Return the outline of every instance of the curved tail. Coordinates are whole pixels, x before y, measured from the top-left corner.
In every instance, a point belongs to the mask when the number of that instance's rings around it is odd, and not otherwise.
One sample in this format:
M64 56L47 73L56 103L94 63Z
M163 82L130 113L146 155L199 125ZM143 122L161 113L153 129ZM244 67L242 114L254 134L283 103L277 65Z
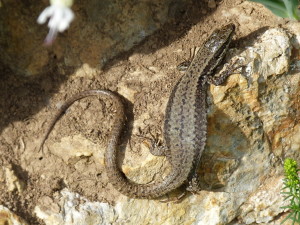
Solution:
M125 195L129 197L136 198L146 198L150 199L159 197L177 188L183 184L186 179L188 175L182 176L182 172L180 168L173 168L172 172L163 180L158 182L147 184L139 184L135 183L127 178L126 176L118 166L117 156L118 154L118 148L120 137L122 133L126 120L123 103L120 97L115 93L111 91L107 90L87 90L89 91L84 91L74 96L70 99L66 101L50 123L49 127L41 143L40 148L41 150L51 131L58 120L69 107L76 101L83 98L90 96L107 96L113 99L116 106L116 113L115 118L105 154L105 165L108 177L111 184L120 192Z

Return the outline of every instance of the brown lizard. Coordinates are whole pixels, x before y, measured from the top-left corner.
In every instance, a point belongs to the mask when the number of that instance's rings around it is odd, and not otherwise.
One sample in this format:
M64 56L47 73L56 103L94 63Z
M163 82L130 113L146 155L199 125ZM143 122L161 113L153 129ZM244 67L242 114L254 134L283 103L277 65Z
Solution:
M199 166L199 162L206 143L207 121L207 108L206 104L207 88L210 83L217 85L221 85L231 73L228 72L218 77L214 76L215 70L220 64L226 53L234 32L235 28L234 24L229 24L219 29L215 30L205 42L195 56L186 72L175 85L170 95L165 114L164 129L164 138L167 149L165 153L172 167L172 171L162 180L147 184L138 184L128 179L118 166L117 160L119 139L125 123L124 107L118 95L113 92L106 90L90 90L82 92L68 100L57 113L51 122L47 131L41 143L41 149L56 122L69 106L79 99L90 96L95 95L103 96L104 95L111 97L116 103L116 112L115 119L105 154L105 164L108 177L111 184L119 191L125 195L135 198L157 198L181 186L187 181L189 185L187 190L194 191L199 190L198 179L196 171Z

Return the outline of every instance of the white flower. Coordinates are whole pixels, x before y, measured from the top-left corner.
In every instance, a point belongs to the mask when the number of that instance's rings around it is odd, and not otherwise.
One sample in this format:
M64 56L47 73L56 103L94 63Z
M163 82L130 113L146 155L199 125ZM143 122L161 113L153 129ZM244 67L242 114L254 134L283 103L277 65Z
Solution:
M45 44L47 45L51 45L55 39L57 35L58 32L62 32L66 30L67 29L74 18L74 14L70 8L62 4L54 4L44 9L44 10L39 16L37 20L38 23L41 24L45 23L48 19L49 18L48 26L50 30L45 40Z

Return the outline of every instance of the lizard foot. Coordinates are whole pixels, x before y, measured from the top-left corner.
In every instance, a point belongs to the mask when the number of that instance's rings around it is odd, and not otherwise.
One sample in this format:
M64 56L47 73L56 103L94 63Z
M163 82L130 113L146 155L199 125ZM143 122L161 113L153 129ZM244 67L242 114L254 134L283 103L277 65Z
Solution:
M196 194L201 191L200 183L198 175L194 175L188 182L188 184L186 188L186 190L192 193L192 194Z
M166 147L162 145L161 140L159 140L158 135L153 135L151 132L149 126L147 130L147 133L152 137L147 137L141 132L142 133L141 135L137 135L137 137L148 140L150 143L149 150L152 155L159 156L166 156L167 147L166 149Z
M229 64L224 71L219 74L218 76L208 76L207 78L207 82L214 85L218 86L224 83L227 78L231 75L235 73L237 73L236 70L243 67L243 65L240 65L239 62L241 60L237 59L234 62Z

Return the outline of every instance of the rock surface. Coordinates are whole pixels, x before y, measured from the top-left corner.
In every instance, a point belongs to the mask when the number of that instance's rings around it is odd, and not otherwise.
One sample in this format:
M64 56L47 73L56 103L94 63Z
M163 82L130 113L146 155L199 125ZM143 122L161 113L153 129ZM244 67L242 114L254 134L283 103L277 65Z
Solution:
M0 206L0 225L28 225L28 223L18 216L12 212L7 208L1 205Z
M99 203L102 223L109 224L112 220L117 224L228 224L237 219L237 224L270 223L284 210L279 208L285 204L280 193L282 185L282 164L283 154L290 155L290 151L283 152L284 146L292 141L298 133L295 121L297 111L293 110L297 103L299 88L300 74L287 73L291 59L292 43L291 34L283 29L275 28L264 32L253 46L249 46L243 51L234 48L230 55L235 55L232 60L238 59L247 63L243 70L242 74L231 75L226 85L216 87L211 85L209 101L209 116L208 143L202 159L200 173L203 181L202 185L204 190L197 195L188 197L178 204L171 203L165 204L151 200L136 200L121 196L115 206ZM147 151L145 148L145 157L141 167L127 165L122 168L130 177L138 178L138 182L150 182L148 173L140 173L141 170L153 171L153 165L157 168L161 158L147 156ZM37 215L41 218L46 219L41 214L41 209ZM87 220L86 213L80 213L83 217ZM62 192L62 198L66 198L66 192ZM67 145L71 142L62 141L62 144ZM297 149L297 145L293 140L293 146ZM68 223L67 215L63 223ZM60 156L64 159L66 151ZM59 147L53 145L53 151ZM136 121L145 120L137 117ZM84 142L80 142L85 149ZM76 150L71 154L76 155ZM71 209L70 214L74 214ZM93 211L97 209L89 209Z
M60 35L51 49L42 48L41 44L47 32L46 27L37 27L35 19L44 6L28 1L17 2L9 0L0 5L0 36L1 60L0 68L3 63L12 69L1 70L2 80L0 84L0 149L0 202L32 224L200 224L218 225L267 224L279 225L287 214L281 207L287 204L280 194L283 175L282 162L287 156L300 161L299 91L300 71L299 55L300 26L296 23L274 17L271 12L257 4L247 1L207 1L207 7L194 3L186 12L188 20L177 21L166 29L152 35L140 46L135 46L129 56L115 61L108 70L100 72L101 64L116 53L132 46L134 38L129 35L119 40L124 28L122 13L115 17L121 20L102 27L96 26L98 20L102 20L97 12L105 2L90 1L92 5L83 7L82 2L75 3L73 9L77 18L66 33ZM149 152L149 142L140 136L152 137L148 131L162 139L161 126L166 105L170 91L181 75L176 69L176 65L188 58L189 49L202 43L213 29L233 21L238 27L226 61L238 59L244 65L239 74L232 74L224 86L210 86L208 97L208 140L199 171L201 178L202 191L196 195L187 195L180 203L130 199L117 192L109 183L104 168L103 157L115 112L114 104L107 99L89 98L76 102L59 121L45 144L44 151L38 151L39 142L48 126L48 122L65 100L74 94L87 89L106 88L124 95L129 125L120 149L120 165L129 178L137 182L150 182L165 176L171 169L165 158L152 156ZM142 6L148 2L143 1L129 12L130 16L138 15ZM141 38L139 25L129 29L137 40ZM112 36L102 42L104 29ZM16 7L16 13L9 14L6 7ZM198 13L207 13L206 17L199 22ZM29 79L19 75L31 75L40 73L41 77L33 76ZM127 10L133 3L128 1L123 8ZM119 13L112 8L102 13ZM160 2L158 8L163 9L166 3ZM55 67L55 73L46 74ZM172 26L186 28L176 30ZM114 38L121 41L113 44ZM158 27L161 22L154 21ZM34 19L31 12L36 12ZM137 24L144 20L138 19ZM20 13L22 7L24 14Z

